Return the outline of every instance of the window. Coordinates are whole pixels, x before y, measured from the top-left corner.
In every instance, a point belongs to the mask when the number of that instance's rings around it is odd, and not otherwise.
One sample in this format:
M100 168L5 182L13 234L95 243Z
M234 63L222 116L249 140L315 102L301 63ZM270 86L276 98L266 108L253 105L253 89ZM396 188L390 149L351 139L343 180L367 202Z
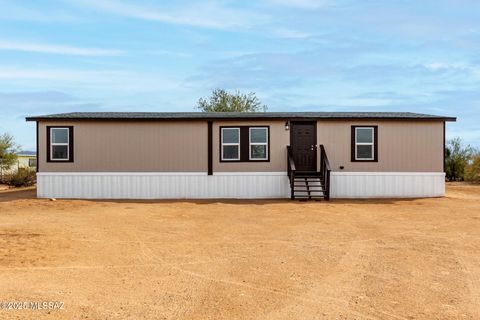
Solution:
M250 152L249 159L252 160L268 160L268 128L264 127L250 127L249 130L249 154Z
M377 150L377 126L352 126L352 161L363 161L376 162L378 161Z
M224 161L231 161L240 160L240 128L221 128L221 159Z
M73 127L47 127L47 162L73 162Z
M219 128L219 135L220 139L219 144L219 162L269 162L270 153L269 146L270 142L269 126L228 126L222 127Z
M28 166L32 168L37 166L37 162L36 158L30 158L28 159L29 161Z

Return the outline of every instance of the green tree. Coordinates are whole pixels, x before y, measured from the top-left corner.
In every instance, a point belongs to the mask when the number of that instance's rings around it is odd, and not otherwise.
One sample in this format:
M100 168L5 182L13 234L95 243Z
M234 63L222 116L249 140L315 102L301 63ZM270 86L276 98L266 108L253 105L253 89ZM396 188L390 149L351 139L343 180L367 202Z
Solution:
M205 98L200 98L197 103L197 108L203 112L257 112L266 111L267 107L261 103L261 102L254 92L246 94L236 91L234 93L230 93L223 89L216 89L212 91L211 97Z
M446 160L445 164L446 168L446 176L449 181L463 181L465 178L465 169L472 157L473 153L473 149L469 146L463 146L462 140L457 137L447 142L446 151Z
M6 133L0 136L0 178L4 179L3 178L3 171L8 169L16 162L17 158L16 153L18 150L18 146L15 144L12 136Z
M480 151L477 150L477 151L470 162L467 166L466 168L465 179L468 181L476 182L480 182Z

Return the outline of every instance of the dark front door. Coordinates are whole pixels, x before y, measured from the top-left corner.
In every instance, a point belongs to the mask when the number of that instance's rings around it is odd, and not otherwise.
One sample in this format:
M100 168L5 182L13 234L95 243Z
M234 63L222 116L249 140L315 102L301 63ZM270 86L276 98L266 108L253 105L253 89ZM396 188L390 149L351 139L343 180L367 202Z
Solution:
M317 148L316 147L316 122L291 122L291 134L290 138L295 165L297 171L316 171Z

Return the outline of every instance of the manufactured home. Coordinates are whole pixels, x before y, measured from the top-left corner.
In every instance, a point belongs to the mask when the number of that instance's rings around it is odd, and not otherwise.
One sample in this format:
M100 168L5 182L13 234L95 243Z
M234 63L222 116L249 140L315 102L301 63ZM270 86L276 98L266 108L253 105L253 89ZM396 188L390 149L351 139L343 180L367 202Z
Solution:
M7 168L0 166L0 180L5 175L9 175L17 173L20 170L27 170L32 172L36 170L36 152L32 151L20 151L16 153L17 159L14 164Z
M250 199L258 198L327 199L334 198L396 198L439 197L445 194L444 157L445 153L445 123L456 118L413 113L377 112L334 112L190 113L67 113L28 117L26 121L35 121L37 130L37 197L46 198L132 199Z

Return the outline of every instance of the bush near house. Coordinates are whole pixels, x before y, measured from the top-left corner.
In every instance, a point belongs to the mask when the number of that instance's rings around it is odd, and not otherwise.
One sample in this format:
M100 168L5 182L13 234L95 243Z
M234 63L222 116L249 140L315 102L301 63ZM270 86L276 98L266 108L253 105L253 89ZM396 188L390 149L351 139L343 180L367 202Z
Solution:
M464 146L462 142L461 138L458 137L448 141L446 147L446 157L445 161L446 177L448 181L464 181L466 176L465 173L466 168L471 160L474 152L473 148L470 146Z
M22 187L31 186L35 184L36 182L36 173L35 171L27 170L29 169L20 168L16 173L6 177L4 183L10 186L17 187Z
M18 151L18 146L14 141L14 137L9 134L5 133L0 135L0 183L3 183L6 178L4 174L17 160L16 152Z
M480 183L480 152L477 152L472 158L470 162L467 166L465 172L465 180L469 181L474 182Z

